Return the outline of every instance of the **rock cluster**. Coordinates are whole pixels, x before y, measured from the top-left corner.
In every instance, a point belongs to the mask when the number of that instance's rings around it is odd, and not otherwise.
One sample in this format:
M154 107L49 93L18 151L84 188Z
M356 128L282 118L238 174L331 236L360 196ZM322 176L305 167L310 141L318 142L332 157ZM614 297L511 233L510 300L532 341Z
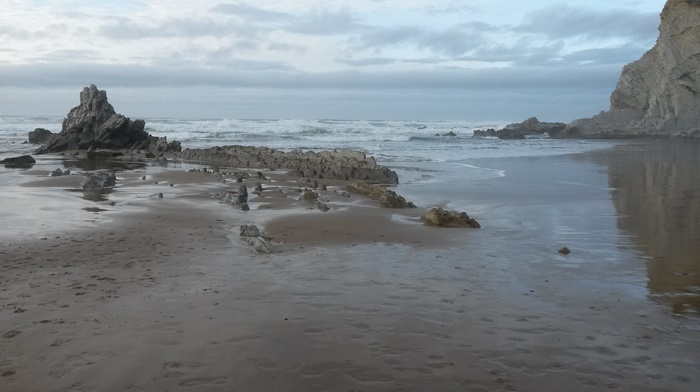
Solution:
M388 208L417 208L412 202L407 202L405 198L396 194L396 193L381 186L360 181L352 181L345 186L348 191L362 194L374 200L380 201L381 205Z
M524 139L528 136L538 136L545 135L554 136L556 135L566 128L566 124L555 122L540 122L535 116L519 123L510 124L500 130L491 129L483 130L475 130L473 136L476 137L497 137L500 139Z
M427 225L445 227L464 227L481 228L480 224L474 219L469 217L465 212L449 211L439 208L433 208L421 215L421 220Z
M164 138L159 138L149 135L144 129L146 123L142 120L134 120L117 113L107 99L106 91L97 89L96 85L92 85L83 89L80 95L80 104L72 109L62 123L62 129L60 133L51 135L37 151L37 153L61 152L67 150L107 149L127 149L146 150L154 154L160 154L164 152L181 150L180 143L175 141L170 143Z
M267 238L263 236L261 232L256 226L252 225L242 225L240 228L240 235L242 239L254 248L257 253L264 254L271 254L271 246Z
M223 202L230 205L239 207L241 210L246 211L250 210L248 203L248 193L246 185L240 185L237 192L224 191L222 192L217 192L213 194L214 198Z
M173 152L166 155L170 158L198 162L216 166L256 168L289 169L288 174L293 176L313 178L342 179L340 180L357 179L377 183L398 184L398 175L393 171L376 163L375 159L361 152L349 150L337 150L316 152L295 150L287 152L265 147L239 146L226 146L203 149L186 149L180 152Z
M610 99L610 110L599 114L591 118L575 120L558 137L583 137L612 138L640 136L673 136L700 137L700 0L668 0L662 12L658 38L654 47L643 55L640 59L624 67L617 86Z

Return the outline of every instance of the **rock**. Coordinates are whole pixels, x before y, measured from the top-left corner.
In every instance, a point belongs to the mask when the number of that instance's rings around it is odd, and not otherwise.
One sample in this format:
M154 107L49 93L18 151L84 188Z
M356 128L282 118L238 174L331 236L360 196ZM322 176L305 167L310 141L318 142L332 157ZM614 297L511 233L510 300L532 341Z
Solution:
M112 105L108 103L106 91L97 89L96 85L92 85L83 89L80 95L80 104L72 109L63 121L61 133L51 135L36 152L40 153L60 152L66 150L119 149L147 150L152 155L168 151L181 151L179 142L168 143L166 138L159 138L151 136L144 129L146 123L142 120L132 120L120 114L116 113Z
M70 170L67 170L63 171L59 168L50 173L51 178L52 177L56 177L69 175L71 174Z
M102 189L112 187L116 185L116 176L114 173L110 173L102 171L99 171L92 174L87 174L81 186L84 191L89 191Z
M301 197L303 200L310 201L317 201L319 195L312 190L310 189L304 189L304 190Z
M414 203L408 203L403 197L398 195L393 191L378 185L370 184L360 181L352 181L346 185L346 190L362 194L374 200L378 200L382 206L389 208L415 208Z
M240 228L240 236L243 237L258 237L262 235L262 234L258 227L254 225L241 225Z
M427 225L445 227L468 227L479 228L481 227L477 221L471 218L464 212L448 211L441 208L433 208L421 215L421 220Z
M257 183L255 188L256 192L261 193L263 190L262 184L261 183Z
M271 254L271 247L269 243L264 239L260 237L244 237L244 239L248 244L252 246L257 253L262 254Z
M42 128L37 128L33 131L28 132L28 142L32 144L41 144L45 142L49 138L54 134L50 131Z
M329 211L329 207L326 204L319 201L317 201L316 205L318 209L324 212L325 212Z
M455 137L458 135L455 132L451 131L449 132L444 134L441 136Z
M553 122L540 122L536 117L532 117L522 122L510 124L500 130L488 129L484 131L482 130L475 130L473 134L474 137L497 137L501 139L524 139L529 136L544 136L542 135L553 136L558 135L567 125L563 123Z
M36 163L36 160L32 156L28 155L24 155L22 156L7 158L1 161L0 162L1 163L8 167L25 167L30 166Z
M238 188L238 202L242 204L243 203L247 203L248 199L248 194L246 185L240 185Z
M320 190L322 191L326 191L328 190L326 185L324 184L320 184Z
M558 137L613 138L636 137L664 137L669 136L692 137L700 137L700 0L668 0L662 12L658 38L654 47L643 55L640 59L624 67L617 85L610 98L610 110L589 118L576 120L570 123Z
M377 183L398 184L398 175L393 171L376 163L375 159L359 151L345 150L337 150L316 152L295 150L286 152L265 147L235 146L226 146L203 149L186 149L180 152L169 152L167 157L183 160L231 167L262 168L274 167L288 170L287 174L292 176L347 180L354 179Z
M567 255L571 253L570 249L568 247L564 247L560 249L559 248L558 253L559 253L563 255Z

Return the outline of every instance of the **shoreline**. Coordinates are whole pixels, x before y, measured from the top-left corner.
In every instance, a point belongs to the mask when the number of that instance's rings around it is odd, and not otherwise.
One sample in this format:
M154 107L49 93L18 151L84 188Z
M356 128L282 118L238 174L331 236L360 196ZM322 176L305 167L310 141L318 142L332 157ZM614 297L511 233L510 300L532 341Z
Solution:
M65 178L50 186L22 186L26 205L52 206L57 230L79 222L85 228L57 235L15 236L19 241L3 242L0 276L0 358L0 386L4 390L44 391L65 390L323 390L555 390L585 391L596 388L624 391L694 390L700 339L689 316L669 317L663 308L650 306L634 277L647 276L622 250L588 248L584 243L550 236L548 214L566 211L568 199L552 202L569 192L600 195L587 209L588 224L607 230L610 199L598 191L601 179L593 172L579 184L558 183L542 188L540 175L549 181L559 181L547 173L530 175L528 184L544 193L556 190L550 199L540 200L537 193L518 201L507 193L529 191L517 176L537 172L537 168L556 167L567 173L585 166L592 155L491 160L518 175L495 180L472 180L467 202L474 202L483 230L428 228L414 222L416 210L378 210L374 202L353 196L352 200L333 194L336 184L328 184L331 211L324 213L295 198L281 198L276 186L302 186L297 180L270 173L269 193L250 201L253 211L243 212L210 197L221 186L237 187L238 183L221 184L213 175L186 171L198 166L174 163L172 167L143 165L118 174L117 188L101 201L85 200L66 190ZM273 238L274 254L259 255L239 238L238 225L257 224ZM36 176L56 168L41 162L26 176ZM557 244L572 246L573 254L565 257L555 253ZM611 263L591 262L605 254L616 259ZM109 211L90 212L80 209L90 205ZM579 219L569 210L565 218L573 224ZM99 219L86 222L76 211ZM479 198L487 198L492 206L484 209ZM537 233L526 230L532 224L541 225ZM274 242L287 232L285 245ZM149 196L162 192L163 198Z

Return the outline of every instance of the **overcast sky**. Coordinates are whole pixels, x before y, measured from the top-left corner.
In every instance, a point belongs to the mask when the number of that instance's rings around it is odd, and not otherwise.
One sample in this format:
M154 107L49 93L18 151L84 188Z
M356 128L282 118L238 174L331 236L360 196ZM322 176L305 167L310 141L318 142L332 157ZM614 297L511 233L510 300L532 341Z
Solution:
M584 2L536 0L425 0L257 0L253 1L199 0L182 1L160 0L85 1L79 0L0 0L0 115L64 115L79 102L81 88L93 83L105 90L117 111L130 117L313 118L437 120L522 120L533 115L544 121L568 121L606 110L623 65L638 58L655 43L663 0L591 0Z

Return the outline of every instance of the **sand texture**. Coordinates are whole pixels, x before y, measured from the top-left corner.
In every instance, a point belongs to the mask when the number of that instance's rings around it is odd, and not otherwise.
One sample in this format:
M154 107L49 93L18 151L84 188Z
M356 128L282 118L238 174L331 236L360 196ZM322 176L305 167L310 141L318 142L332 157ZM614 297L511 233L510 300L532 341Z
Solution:
M189 171L200 166L140 164L119 168L116 189L96 197L69 190L79 186L81 176L49 178L54 160L25 171L3 170L0 264L0 391L696 391L700 381L700 329L695 315L670 315L667 307L650 301L644 292L644 265L629 264L621 257L609 263L585 264L606 254L613 258L623 250L607 251L607 245L592 246L599 238L569 232L568 240L550 235L560 204L512 203L507 207L491 196L491 215L478 200L488 188L473 184L474 212L483 229L424 227L418 218L425 208L394 210L379 208L375 201L342 194L342 182L327 181L328 191L316 191L330 210L323 213L311 202L298 199L307 183L272 172L244 180L251 194L249 212L211 198L214 192L238 189L233 176ZM584 219L606 233L611 200L594 200L580 216L570 210L565 219ZM252 223L263 229L272 246L272 254L258 254L239 237L239 227ZM560 184L557 197L562 205L573 201L566 193L581 194L580 186ZM563 245L572 248L568 257L557 253ZM258 182L264 187L260 195L251 192ZM523 167L523 159L503 164ZM585 165L580 157L567 164ZM537 227L537 234L527 231L522 227Z

